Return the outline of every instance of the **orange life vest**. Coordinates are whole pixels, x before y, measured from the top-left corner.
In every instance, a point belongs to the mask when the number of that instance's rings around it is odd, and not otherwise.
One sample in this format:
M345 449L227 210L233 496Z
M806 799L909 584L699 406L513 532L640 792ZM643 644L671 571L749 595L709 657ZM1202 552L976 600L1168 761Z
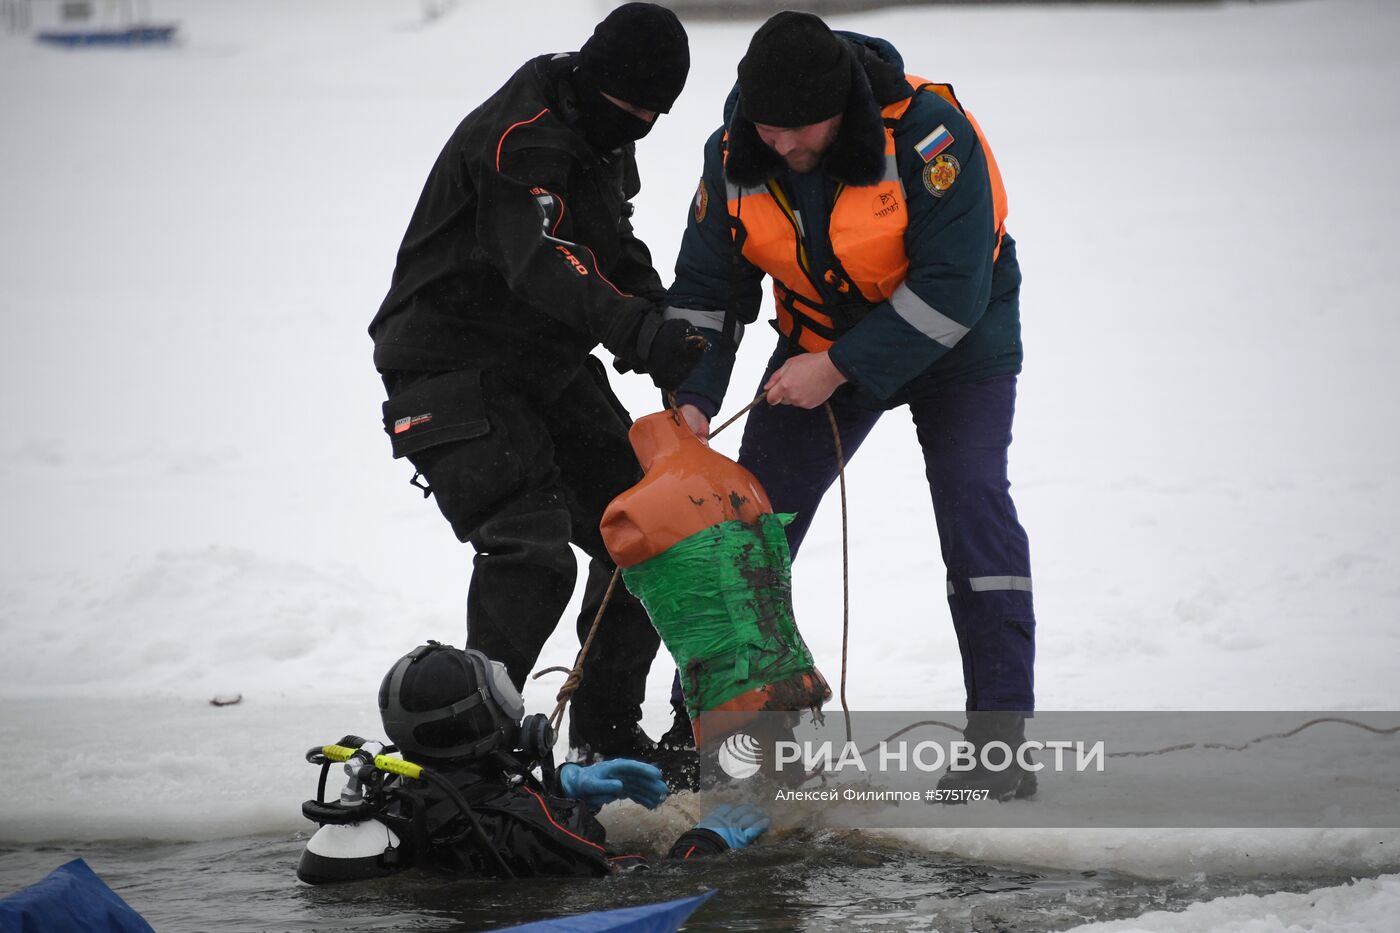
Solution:
M809 352L825 351L872 306L888 299L906 278L909 263L903 240L909 216L896 159L895 131L914 98L910 97L883 107L885 173L876 184L856 187L839 185L826 233L836 261L830 269L813 269L805 241L820 231L803 232L786 193L775 178L756 188L728 184L727 203L734 236L740 239L743 257L772 277L779 330ZM905 75L914 92L934 92L958 108L976 132L985 157L992 190L997 241L993 258L998 255L1007 211L1007 198L995 158L975 118L960 105L950 85L930 82L916 75ZM838 307L827 307L816 284L823 281L851 300Z

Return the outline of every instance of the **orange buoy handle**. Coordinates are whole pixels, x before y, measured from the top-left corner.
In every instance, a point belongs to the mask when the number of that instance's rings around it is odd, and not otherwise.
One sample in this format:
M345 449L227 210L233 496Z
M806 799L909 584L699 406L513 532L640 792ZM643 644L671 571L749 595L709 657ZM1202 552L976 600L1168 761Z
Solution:
M756 478L746 468L703 444L677 414L668 410L647 415L635 421L628 435L645 475L638 484L616 497L605 511L600 527L605 544L616 565L625 568L639 564L700 531L726 521L756 522L759 516L773 511L770 502Z

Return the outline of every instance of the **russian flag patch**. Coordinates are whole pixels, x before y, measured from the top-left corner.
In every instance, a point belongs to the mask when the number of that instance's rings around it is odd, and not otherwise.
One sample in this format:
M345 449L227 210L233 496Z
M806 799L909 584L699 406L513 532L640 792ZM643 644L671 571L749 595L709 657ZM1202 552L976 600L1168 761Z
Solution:
M916 144L916 150L924 162L930 162L940 153L953 143L954 138L944 125L940 125L927 136Z

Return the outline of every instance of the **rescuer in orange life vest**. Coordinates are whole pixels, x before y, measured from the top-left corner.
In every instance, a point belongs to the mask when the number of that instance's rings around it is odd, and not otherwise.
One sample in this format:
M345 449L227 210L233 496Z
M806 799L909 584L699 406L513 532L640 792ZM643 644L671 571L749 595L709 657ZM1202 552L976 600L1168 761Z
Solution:
M832 404L846 458L852 457L883 411L907 405L922 449L947 573L947 595L963 663L969 742L1018 741L1033 705L1034 622L1028 543L1009 494L1007 464L1017 376L1022 364L1016 246L1004 227L1006 198L991 149L950 88L905 73L901 56L887 41L831 30L815 15L788 11L773 16L754 35L725 108L725 123L706 143L703 173L684 235L665 316L697 325L711 340L703 358L676 396L688 423L703 439L725 396L742 328L758 318L764 275L772 277L780 338L762 380L768 400L748 416L739 459L765 487L775 511L797 513L787 532L794 556L838 467L824 402ZM1034 775L1016 767L1000 773L976 771L944 776L943 786L987 786L999 799L1035 793Z

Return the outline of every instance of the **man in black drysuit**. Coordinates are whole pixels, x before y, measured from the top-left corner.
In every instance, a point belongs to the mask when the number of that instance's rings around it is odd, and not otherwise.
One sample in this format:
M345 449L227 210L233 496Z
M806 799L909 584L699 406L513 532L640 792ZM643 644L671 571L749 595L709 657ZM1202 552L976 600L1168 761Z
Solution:
M369 329L375 343L374 360L388 391L383 420L396 456L410 459L459 539L477 550L467 604L467 644L503 662L520 689L571 597L577 571L571 541L592 558L579 625L581 638L590 624L614 570L597 529L602 512L612 498L641 478L626 432L631 419L611 391L602 365L589 354L599 344L616 357L618 369L647 372L662 389L675 388L699 359L705 342L686 322L663 322L660 310L666 292L628 218L640 184L633 147L681 92L690 65L686 33L673 13L651 3L626 3L604 18L579 52L534 57L459 125L433 166L400 248L390 289ZM646 674L660 642L639 602L617 586L589 655L572 709L571 744L592 756L649 757L655 747L639 727Z
M385 733L406 759L426 769L418 780L393 777L368 793L350 831L337 819L331 829L367 834L374 843L358 851L317 834L308 844L296 872L303 882L317 884L379 877L412 867L489 877L602 876L644 864L644 856L610 850L596 811L606 804L625 797L654 810L668 796L659 768L622 757L585 766L567 762L556 774L552 762L553 737L543 716L523 717L523 702L502 666L478 652L429 642L399 659L381 681L379 704ZM671 848L669 858L688 859L746 847L762 834L770 822L756 806L719 806L682 835ZM531 772L535 762L541 763L542 780ZM321 814L336 807L320 805Z

